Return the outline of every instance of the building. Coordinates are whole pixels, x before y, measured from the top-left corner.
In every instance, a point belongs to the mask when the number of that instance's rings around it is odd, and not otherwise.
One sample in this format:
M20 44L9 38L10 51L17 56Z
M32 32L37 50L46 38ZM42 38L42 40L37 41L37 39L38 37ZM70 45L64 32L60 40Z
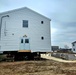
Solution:
M0 14L0 51L16 51L25 50L27 52L29 51L34 52L38 52L36 51L43 52L50 52L51 50L51 44L50 29L50 21L52 21L48 18L30 9L26 7L22 7L24 8L21 8L5 12L1 13Z
M51 46L52 51L56 51L59 50L59 46Z
M72 50L75 54L76 52L76 41L72 42Z
M72 53L72 49L71 48L67 49L63 48L59 48L61 49L57 50L58 53Z

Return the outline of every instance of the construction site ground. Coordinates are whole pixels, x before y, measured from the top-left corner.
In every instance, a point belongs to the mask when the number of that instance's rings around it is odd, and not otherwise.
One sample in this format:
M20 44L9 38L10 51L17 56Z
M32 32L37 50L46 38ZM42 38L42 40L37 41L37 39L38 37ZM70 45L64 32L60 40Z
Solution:
M50 60L40 60L26 61L11 62L0 62L0 75L76 75L76 62L64 62L56 58L52 57L50 58L49 56ZM45 55L42 56L42 57L43 58Z
M61 58L57 58L50 55L52 54L41 54L41 58L52 60L54 60L60 62L65 62L69 63L70 62L71 63L76 62L76 60L66 60Z

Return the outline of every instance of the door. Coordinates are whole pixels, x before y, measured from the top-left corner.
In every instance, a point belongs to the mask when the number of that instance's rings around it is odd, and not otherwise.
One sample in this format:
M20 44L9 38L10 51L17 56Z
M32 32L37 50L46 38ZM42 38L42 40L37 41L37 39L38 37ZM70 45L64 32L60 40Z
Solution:
M20 50L30 50L30 47L29 38L21 38L20 45Z

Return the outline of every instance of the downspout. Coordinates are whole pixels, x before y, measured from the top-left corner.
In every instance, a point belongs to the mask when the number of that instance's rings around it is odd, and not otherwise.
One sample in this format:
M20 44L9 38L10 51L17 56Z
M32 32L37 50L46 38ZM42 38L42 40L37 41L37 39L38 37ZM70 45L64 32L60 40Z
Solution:
M1 20L0 25L0 41L1 39L1 31L2 25L2 21L4 17L9 17L9 15L4 15L6 16L2 16L0 22Z

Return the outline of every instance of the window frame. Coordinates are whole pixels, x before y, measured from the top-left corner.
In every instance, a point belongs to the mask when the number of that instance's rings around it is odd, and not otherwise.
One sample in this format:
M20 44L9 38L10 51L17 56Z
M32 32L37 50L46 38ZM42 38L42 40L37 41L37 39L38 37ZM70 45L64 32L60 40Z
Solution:
M75 48L73 48L73 51L75 51Z
M73 46L75 46L75 44L73 42Z
M44 24L44 21L41 21L41 24Z
M23 43L23 39L21 39L21 43Z
M29 43L29 39L25 39L25 43Z
M28 28L28 20L22 20L22 27L24 28Z
M44 40L44 37L42 35L41 40Z

